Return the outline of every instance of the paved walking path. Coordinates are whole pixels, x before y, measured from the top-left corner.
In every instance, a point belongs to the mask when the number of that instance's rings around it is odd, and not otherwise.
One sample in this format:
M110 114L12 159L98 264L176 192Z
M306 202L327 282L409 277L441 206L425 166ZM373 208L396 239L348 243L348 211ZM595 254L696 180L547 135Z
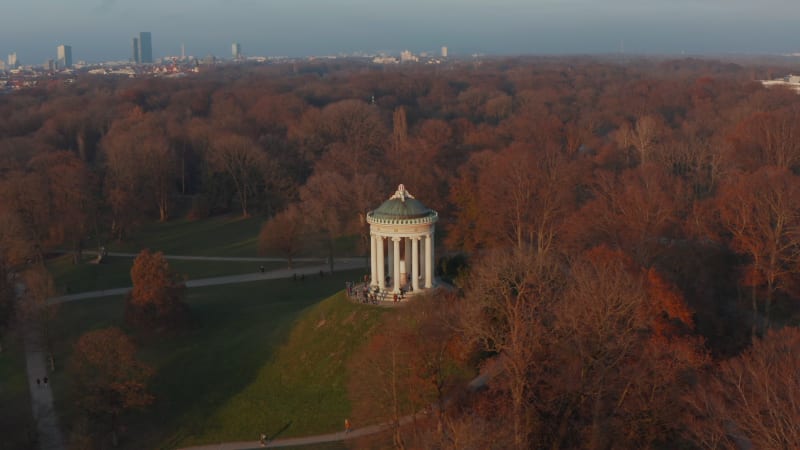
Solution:
M387 425L374 425L358 429L354 429L350 433L340 432L313 436L293 438L276 439L269 442L265 447L268 448L275 448L316 444L334 442L372 435L388 429ZM264 448L259 441L243 441L241 442L230 442L182 448L178 450L243 450Z
M190 280L185 283L188 288L240 283L273 279L290 278L294 275L313 275L323 271L327 272L330 267L326 264L312 266L274 270L263 273L258 272L236 275ZM48 299L48 303L55 304L70 302L79 300L125 294L130 291L131 287L118 288L86 292L55 297ZM366 263L364 258L343 258L335 260L335 270L346 270L364 268ZM216 260L211 257L190 257L194 258L203 258L203 260ZM191 258L189 257L177 257L181 258Z
M287 262L287 258L273 257L226 257L204 256L182 255L163 255L167 259L180 260L203 261L253 262ZM106 256L113 257L119 257L134 258L138 256L138 253L117 252L106 252ZM294 262L326 262L327 258L300 257L291 259ZM361 261L363 263L367 262L365 258L356 257L350 258L335 258L335 262ZM83 250L83 254L97 255L99 251L93 250Z
M392 428L390 423L374 425L359 428L354 428L350 433L340 432L310 436L303 437L276 439L272 440L264 447L269 448L274 448L309 445L334 442L353 439L365 436L369 436L382 432L388 431ZM259 441L242 441L240 442L229 442L181 448L177 450L247 450L263 448ZM400 425L404 426L410 423L415 419L410 415L400 419Z
M24 344L26 360L26 366L33 416L37 426L39 449L44 450L65 450L64 442L58 422L58 418L53 405L53 396L50 383L43 383L44 378L48 376L46 361L46 353L43 348L41 334L28 323L25 327L24 333L25 335ZM24 296L24 285L18 284L16 288L18 297Z

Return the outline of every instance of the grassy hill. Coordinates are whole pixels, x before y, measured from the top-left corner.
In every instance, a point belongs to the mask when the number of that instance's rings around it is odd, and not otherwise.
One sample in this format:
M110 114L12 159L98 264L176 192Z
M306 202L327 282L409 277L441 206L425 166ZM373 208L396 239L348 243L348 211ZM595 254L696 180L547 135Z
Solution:
M350 407L346 397L345 362L385 311L348 302L341 294L328 297L343 287L345 281L357 278L361 271L339 273L325 278L309 277L305 281L273 280L226 286L189 289L187 301L192 309L192 324L189 329L169 337L136 336L143 358L158 370L151 389L158 400L149 410L126 419L129 430L122 443L128 448L169 448L196 443L256 439L261 431L272 435L283 428L282 436L297 436L338 430ZM55 340L62 343L55 353L62 363L67 360L72 344L82 333L95 328L122 324L123 301L121 297L89 300L61 305ZM59 370L52 376L58 409L67 424L73 417L67 371Z
M245 439L257 435L254 431L262 430L270 435L282 430L281 437L341 431L343 419L349 416L350 408L346 390L346 363L352 353L365 339L385 311L351 303L340 293L302 312L295 323L287 340L260 369L251 383L231 398L213 415L198 423L195 431L177 440L177 444L184 445Z

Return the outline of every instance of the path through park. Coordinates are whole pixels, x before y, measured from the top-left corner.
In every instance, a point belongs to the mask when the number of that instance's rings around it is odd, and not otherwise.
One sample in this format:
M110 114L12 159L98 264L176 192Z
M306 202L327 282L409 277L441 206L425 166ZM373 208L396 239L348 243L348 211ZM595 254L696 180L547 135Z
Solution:
M255 271L251 273L191 280L186 281L187 288L229 284L275 279L289 278L295 275L310 275L329 270L329 266L323 263L319 265L300 267L292 269L279 269L262 273ZM86 292L55 297L47 301L52 304L64 303L79 300L125 294L130 291L130 287L120 288ZM347 270L365 268L366 263L364 258L343 258L335 260L336 270ZM242 259L234 258L199 257L174 256L165 256L169 259L178 259L191 258L195 260L218 261L238 261ZM127 256L134 257L134 254L114 254L118 256ZM274 259L260 259L257 261L274 261ZM252 261L246 257L245 261ZM321 261L317 259L311 261Z
M26 360L26 371L29 384L32 412L37 428L38 442L40 450L64 450L64 440L58 422L58 418L54 408L52 391L50 383L46 382L48 375L46 360L46 353L43 346L41 333L34 325L29 322L24 325L24 344ZM17 283L16 289L18 298L25 295L25 286Z

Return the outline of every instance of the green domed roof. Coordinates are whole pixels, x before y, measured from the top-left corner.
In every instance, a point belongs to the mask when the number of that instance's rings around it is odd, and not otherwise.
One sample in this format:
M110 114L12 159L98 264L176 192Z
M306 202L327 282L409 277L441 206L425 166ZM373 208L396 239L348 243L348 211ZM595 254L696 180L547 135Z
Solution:
M378 219L400 220L407 219L413 219L426 217L435 213L421 202L417 200L407 192L402 184L398 188L397 192L389 199L382 203L378 208L371 212L371 217Z

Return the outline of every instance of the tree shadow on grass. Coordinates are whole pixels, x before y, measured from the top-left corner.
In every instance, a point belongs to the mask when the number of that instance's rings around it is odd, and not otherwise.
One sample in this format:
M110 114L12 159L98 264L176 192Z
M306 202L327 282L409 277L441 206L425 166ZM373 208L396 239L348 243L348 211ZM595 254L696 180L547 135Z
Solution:
M276 439L290 428L293 422L291 420L284 425L284 426L274 433L267 438L268 442L270 442Z

